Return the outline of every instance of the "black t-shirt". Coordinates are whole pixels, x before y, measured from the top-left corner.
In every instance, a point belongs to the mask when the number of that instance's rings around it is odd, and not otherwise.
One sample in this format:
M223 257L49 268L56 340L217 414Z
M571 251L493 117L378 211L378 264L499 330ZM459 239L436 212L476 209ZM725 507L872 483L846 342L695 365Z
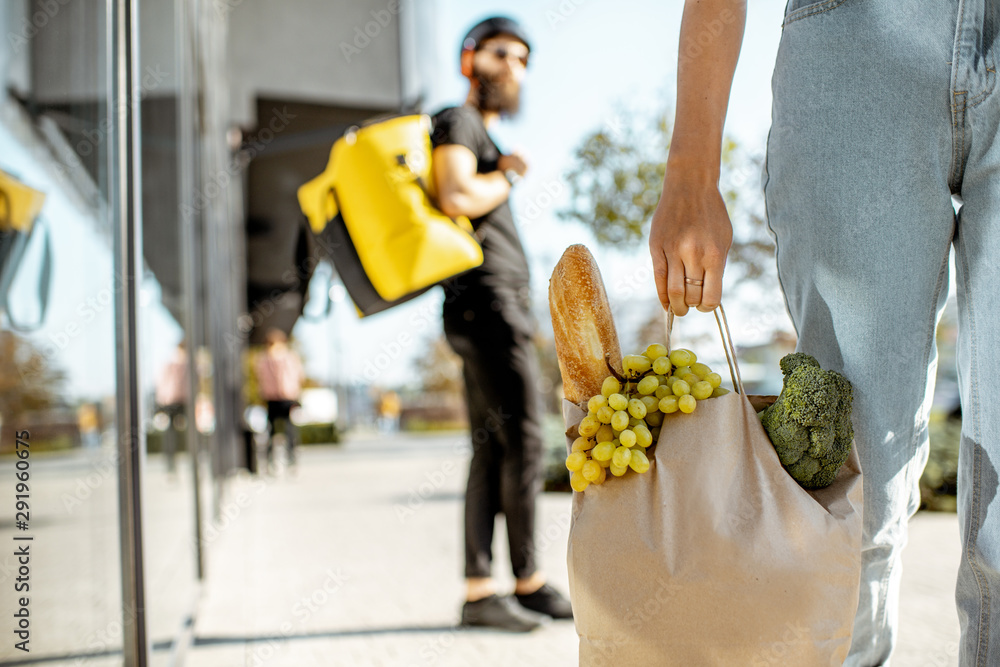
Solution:
M528 330L532 328L530 320L529 267L513 218L509 202L505 201L482 217L471 220L483 249L484 261L481 266L444 283L445 293L444 317L449 320L471 322L479 320L482 325L486 312L501 313L507 322L519 329ZM477 173L495 172L501 153L485 129L480 113L472 107L460 106L444 109L434 116L432 143L434 147L452 144L462 145L471 150L477 159Z

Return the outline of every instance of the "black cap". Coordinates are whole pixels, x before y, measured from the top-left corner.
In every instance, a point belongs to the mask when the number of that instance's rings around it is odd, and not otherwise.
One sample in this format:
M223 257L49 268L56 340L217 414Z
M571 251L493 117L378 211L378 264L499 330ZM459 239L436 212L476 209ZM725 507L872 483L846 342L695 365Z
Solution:
M502 16L495 16L482 21L471 28L463 40L462 45L462 51L468 49L477 50L482 42L492 37L502 34L507 34L516 38L527 46L530 52L531 46L526 32L515 20Z

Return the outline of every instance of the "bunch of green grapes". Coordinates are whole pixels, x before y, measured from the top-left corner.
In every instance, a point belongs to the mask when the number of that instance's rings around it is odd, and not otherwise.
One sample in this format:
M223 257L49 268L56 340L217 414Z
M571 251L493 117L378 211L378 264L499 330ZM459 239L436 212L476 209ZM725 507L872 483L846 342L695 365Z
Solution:
M566 462L572 488L581 493L591 484L599 485L606 481L609 470L614 477L622 477L630 470L644 474L649 468L647 449L657 441L664 418L672 413L694 413L698 401L729 393L721 384L721 376L702 363L698 363L694 352L684 349L669 351L663 344L652 344L641 354L627 355L622 359L623 376L613 369L602 385L601 393L590 398L587 404L588 413L578 425L579 437L574 441Z

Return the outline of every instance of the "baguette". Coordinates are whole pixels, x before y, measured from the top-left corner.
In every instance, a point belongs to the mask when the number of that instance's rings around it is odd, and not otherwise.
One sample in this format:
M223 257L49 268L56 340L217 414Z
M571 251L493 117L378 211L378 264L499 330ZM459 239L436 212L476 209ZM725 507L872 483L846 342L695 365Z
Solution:
M596 262L586 246L577 244L568 247L554 269L549 286L549 300L558 362L562 378L565 398L573 403L582 404L601 391L603 381L609 374L607 359L620 373L622 356L618 337L604 285Z

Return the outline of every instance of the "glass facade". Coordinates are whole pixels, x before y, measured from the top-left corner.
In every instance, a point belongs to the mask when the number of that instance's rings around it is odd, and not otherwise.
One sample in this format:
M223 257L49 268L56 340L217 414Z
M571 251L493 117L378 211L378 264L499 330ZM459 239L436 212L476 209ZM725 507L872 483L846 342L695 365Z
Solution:
M317 249L294 200L297 186L323 169L331 143L348 127L376 114L415 108L421 93L412 63L406 65L401 32L419 23L413 16L394 21L400 5L382 2L329 3L324 0L296 0L295 5L249 0L11 0L0 3L0 243L0 496L12 504L0 514L0 617L13 620L16 641L0 641L0 664L182 665L212 542L231 474L256 471L252 437L244 417L247 400L245 373L248 351L272 326L290 332L305 307ZM381 36L353 63L328 28L336 24L349 40L354 26L370 24ZM323 289L310 291L327 299L331 276L325 267ZM330 313L314 295L311 311Z
M207 242L215 249L233 225L212 224L214 212L229 213L226 201L199 210L189 206L203 162L226 152L224 131L208 141L196 83L213 61L197 47L204 3L167 0L120 2L34 0L0 4L0 34L6 35L0 59L0 323L0 473L6 498L18 491L24 513L0 523L2 616L25 615L24 644L0 643L0 661L43 660L48 664L175 664L177 644L193 614L202 570L201 518L211 513L212 459L222 448L213 439L219 401L216 387L219 327L236 318L209 320L204 282ZM234 312L236 286L214 296ZM126 309L132 273L134 325L130 331ZM134 161L122 157L127 138L137 147ZM130 268L126 251L131 238L135 242L134 269ZM134 83L122 86L130 62ZM14 548L28 549L21 564ZM129 137L131 118L138 132ZM125 352L134 347L132 364Z
M23 512L2 523L0 569L2 615L27 614L20 647L7 640L0 644L0 656L7 659L63 656L68 664L84 655L96 665L121 664L125 617L122 612L116 391L115 298L117 288L110 200L117 166L113 156L115 126L110 111L112 91L109 12L103 3L12 2L1 5L0 33L8 36L3 45L0 104L0 170L6 179L0 197L8 203L0 220L0 241L8 250L0 258L4 292L0 297L2 328L0 335L0 475L3 497L23 496ZM28 188L44 198L38 213L14 205L18 187Z

